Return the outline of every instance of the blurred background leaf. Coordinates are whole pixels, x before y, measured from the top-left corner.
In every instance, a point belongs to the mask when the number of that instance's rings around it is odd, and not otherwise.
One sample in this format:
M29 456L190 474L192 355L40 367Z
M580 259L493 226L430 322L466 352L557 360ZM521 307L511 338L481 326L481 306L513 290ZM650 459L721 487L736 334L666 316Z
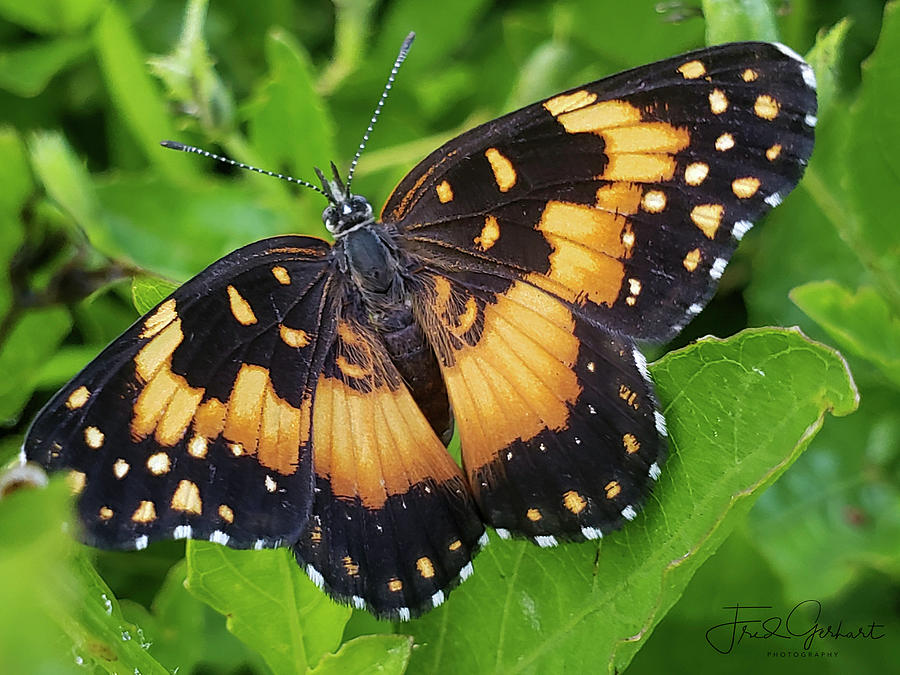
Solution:
M169 137L302 178L332 159L346 171L403 36L412 29L419 35L358 169L353 187L377 206L416 161L459 131L536 99L626 68L725 39L778 39L809 58L817 73L820 105L816 149L801 186L743 241L712 303L669 348L685 346L707 333L725 338L749 326L800 326L805 334L843 351L860 393L859 411L828 422L776 482L768 481L729 516L717 539L684 567L692 572L640 599L659 599L656 608L612 594L575 628L552 594L554 576L608 569L623 554L654 551L639 523L605 542L600 559L590 544L537 552L516 542L498 542L475 560L476 573L440 609L416 623L393 626L356 611L327 625L329 636L292 667L325 673L361 669L419 672L466 663L479 671L514 672L578 658L583 669L624 668L634 673L713 668L730 672L870 672L900 660L900 490L900 390L897 379L897 328L900 309L900 247L893 217L900 148L900 16L895 4L877 0L705 0L701 2L591 0L425 3L414 0L315 0L298 4L284 0L105 0L0 0L0 268L0 453L0 462L13 458L29 422L45 400L113 338L174 287L232 249L283 232L323 234L319 196L284 183L159 148L158 142ZM161 543L139 554L89 551L54 526L68 517L66 490L56 482L50 491L18 493L0 503L0 566L8 583L0 595L0 669L4 672L94 670L246 673L279 670L278 652L259 654L275 631L244 643L227 629L224 617L187 590L183 542ZM703 637L731 602L767 605L786 610L809 597L819 600L827 617L850 624L886 623L887 640L821 643L840 656L823 660L766 658L766 646L750 645L723 657ZM669 412L677 447L662 480L674 481L690 455L694 472L703 467L702 436L747 413L780 422L781 410L714 385L696 410ZM643 524L702 500L718 479L688 472L679 485L663 484ZM240 621L266 621L249 591L223 577L211 606L240 609ZM643 616L639 640L622 631L613 659L584 635L609 635ZM683 351L656 364L661 395L673 384L665 381ZM77 590L72 595L47 596L51 577ZM666 525L676 531L701 515L678 512ZM320 611L342 617L348 612L312 594ZM654 580L626 577L621 588L647 588ZM793 366L780 375L785 391L796 391ZM496 648L498 611L509 628ZM307 583L296 568L281 581ZM689 487L699 496L680 502L678 495ZM517 577L510 568L519 559L527 572ZM629 619L610 627L611 615Z

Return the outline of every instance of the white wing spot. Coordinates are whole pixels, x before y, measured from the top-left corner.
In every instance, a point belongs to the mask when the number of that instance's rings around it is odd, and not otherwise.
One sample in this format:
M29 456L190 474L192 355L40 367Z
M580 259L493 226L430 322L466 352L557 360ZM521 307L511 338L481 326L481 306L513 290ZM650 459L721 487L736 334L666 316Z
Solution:
M364 598L357 595L351 596L351 603L353 607L359 610L365 609L366 604Z
M142 550L146 548L148 544L148 539L147 535L141 535L134 540L134 545L136 550Z
M310 579L318 588L322 589L324 586L324 578L320 572L316 568L311 565L307 565L306 570L307 574ZM257 540L261 542L263 540Z
M191 537L192 533L192 527L189 525L179 525L174 529L173 534L173 539L187 539Z
M469 562L461 569L459 575L461 580L463 581L467 579L472 575L474 571L472 562Z
M735 222L732 230L732 234L737 240L741 240L746 233L753 227L753 223L749 221L745 220L740 220Z
M654 411L655 426L659 434L664 437L668 435L667 432L666 422L664 416L658 411Z
M431 598L432 604L435 608L439 606L444 602L445 598L443 591L440 590L433 594Z
M478 544L480 547L484 547L488 545L489 543L489 538L487 532L483 532L481 536L479 537Z
M409 621L411 617L410 609L407 607L402 607L398 609L398 616L399 620L404 621Z
M581 531L584 537L589 540L600 539L603 537L602 531L597 528L590 527L584 526L586 527L582 527Z
M716 280L720 279L724 272L727 265L727 260L720 258L716 258L712 265L709 273L710 277Z
M812 89L817 89L817 84L815 74L813 70L798 53L789 47L781 43L774 43L774 46L782 53L800 63L801 72L805 83Z
M502 539L510 539L511 536L509 530L502 528L496 528L496 532L498 536Z
M621 513L623 517L627 520L631 521L636 517L637 513L630 504L623 509Z
M649 468L648 474L653 480L657 480L661 473L661 470L658 464L655 461Z
M555 547L558 543L554 536L550 535L546 535L542 536L535 536L534 540L540 547L544 548L551 547Z
M688 307L687 312L690 314L698 314L702 311L703 307L699 303L694 303Z
M817 116L810 114L806 114L804 120L805 124L810 127L815 127L817 123Z
M227 545L230 538L230 536L220 530L216 530L209 536L209 541L223 545Z
M642 377L646 381L650 381L646 358L637 348L634 348L632 353L635 364L639 371Z
M257 539L254 544L254 550L261 550L264 548L265 542L263 539Z
M772 207L777 207L781 203L783 198L780 193L776 192L765 198L765 203Z

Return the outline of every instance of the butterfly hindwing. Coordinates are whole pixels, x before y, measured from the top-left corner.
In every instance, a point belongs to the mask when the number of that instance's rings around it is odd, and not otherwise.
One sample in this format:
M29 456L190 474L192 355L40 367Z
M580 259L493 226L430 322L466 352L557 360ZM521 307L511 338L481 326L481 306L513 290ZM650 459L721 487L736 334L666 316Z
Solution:
M417 291L418 313L435 346L459 430L465 471L483 517L504 536L512 533L529 536L543 546L561 539L597 538L635 516L659 471L666 449L664 422L657 409L644 360L629 339L598 330L552 295L524 282L510 282L480 273L435 274Z
M309 237L282 237L258 242L231 253L185 284L119 337L47 404L28 432L25 455L51 469L66 469L74 489L80 493L78 507L88 542L105 547L138 548L161 538L206 538L240 548L270 546L295 539L307 517L312 499L311 437L312 380L324 356L320 344L329 342L323 314L332 311L330 245Z
M399 231L406 249L443 269L470 269L510 279L525 279L576 306L587 319L610 330L643 339L668 339L680 330L707 302L740 238L762 214L778 203L797 183L812 149L816 104L812 69L785 47L761 43L736 43L702 50L651 64L560 94L469 131L433 153L402 181L381 215Z
M377 336L360 317L353 317L346 307L317 385L313 413L315 499L308 527L295 546L296 555L312 579L325 586L332 595L358 608L369 607L378 617L409 618L440 604L449 588L471 572L471 559L485 530L461 472L414 401Z

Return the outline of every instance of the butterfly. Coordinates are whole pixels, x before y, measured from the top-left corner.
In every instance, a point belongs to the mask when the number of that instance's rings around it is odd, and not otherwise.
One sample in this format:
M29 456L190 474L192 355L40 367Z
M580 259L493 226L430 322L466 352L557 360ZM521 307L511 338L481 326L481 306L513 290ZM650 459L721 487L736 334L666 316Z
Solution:
M100 547L142 549L155 540L195 538L243 549L289 546L311 579L334 598L387 619L409 619L443 603L449 591L473 572L472 558L487 541L484 526L549 547L560 541L598 540L636 517L662 467L667 451L667 428L637 341L665 341L676 335L707 303L742 235L798 183L813 148L816 107L815 78L810 66L783 44L735 43L690 52L566 91L467 131L430 154L400 182L376 220L371 204L340 179L319 174L328 204L322 217L335 243L307 236L278 236L247 245L217 261L167 297L104 350L42 409L25 437L24 456L52 471L67 471L87 543ZM454 427L459 431L462 467L444 449Z

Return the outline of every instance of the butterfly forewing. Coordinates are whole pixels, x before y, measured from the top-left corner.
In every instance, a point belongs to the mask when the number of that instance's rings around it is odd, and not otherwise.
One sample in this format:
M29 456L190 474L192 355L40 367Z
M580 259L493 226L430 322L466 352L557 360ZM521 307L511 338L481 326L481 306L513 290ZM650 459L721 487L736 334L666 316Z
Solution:
M246 246L217 262L158 305L105 350L48 403L28 433L25 456L52 469L66 469L74 489L80 493L79 510L88 542L112 548L144 547L149 541L174 537L210 538L237 547L262 547L296 539L307 518L312 499L311 432L312 383L309 378L323 358L322 346L330 341L327 314L335 312L329 290L331 277L330 247L322 241L304 237L281 237Z
M641 339L668 339L678 332L707 302L740 238L762 214L778 203L797 183L812 149L816 104L812 69L786 48L765 43L738 43L701 50L636 69L560 94L467 132L429 156L400 185L383 210L383 218L404 233L409 251L442 267L476 270L510 279L523 279L573 304L590 322Z

